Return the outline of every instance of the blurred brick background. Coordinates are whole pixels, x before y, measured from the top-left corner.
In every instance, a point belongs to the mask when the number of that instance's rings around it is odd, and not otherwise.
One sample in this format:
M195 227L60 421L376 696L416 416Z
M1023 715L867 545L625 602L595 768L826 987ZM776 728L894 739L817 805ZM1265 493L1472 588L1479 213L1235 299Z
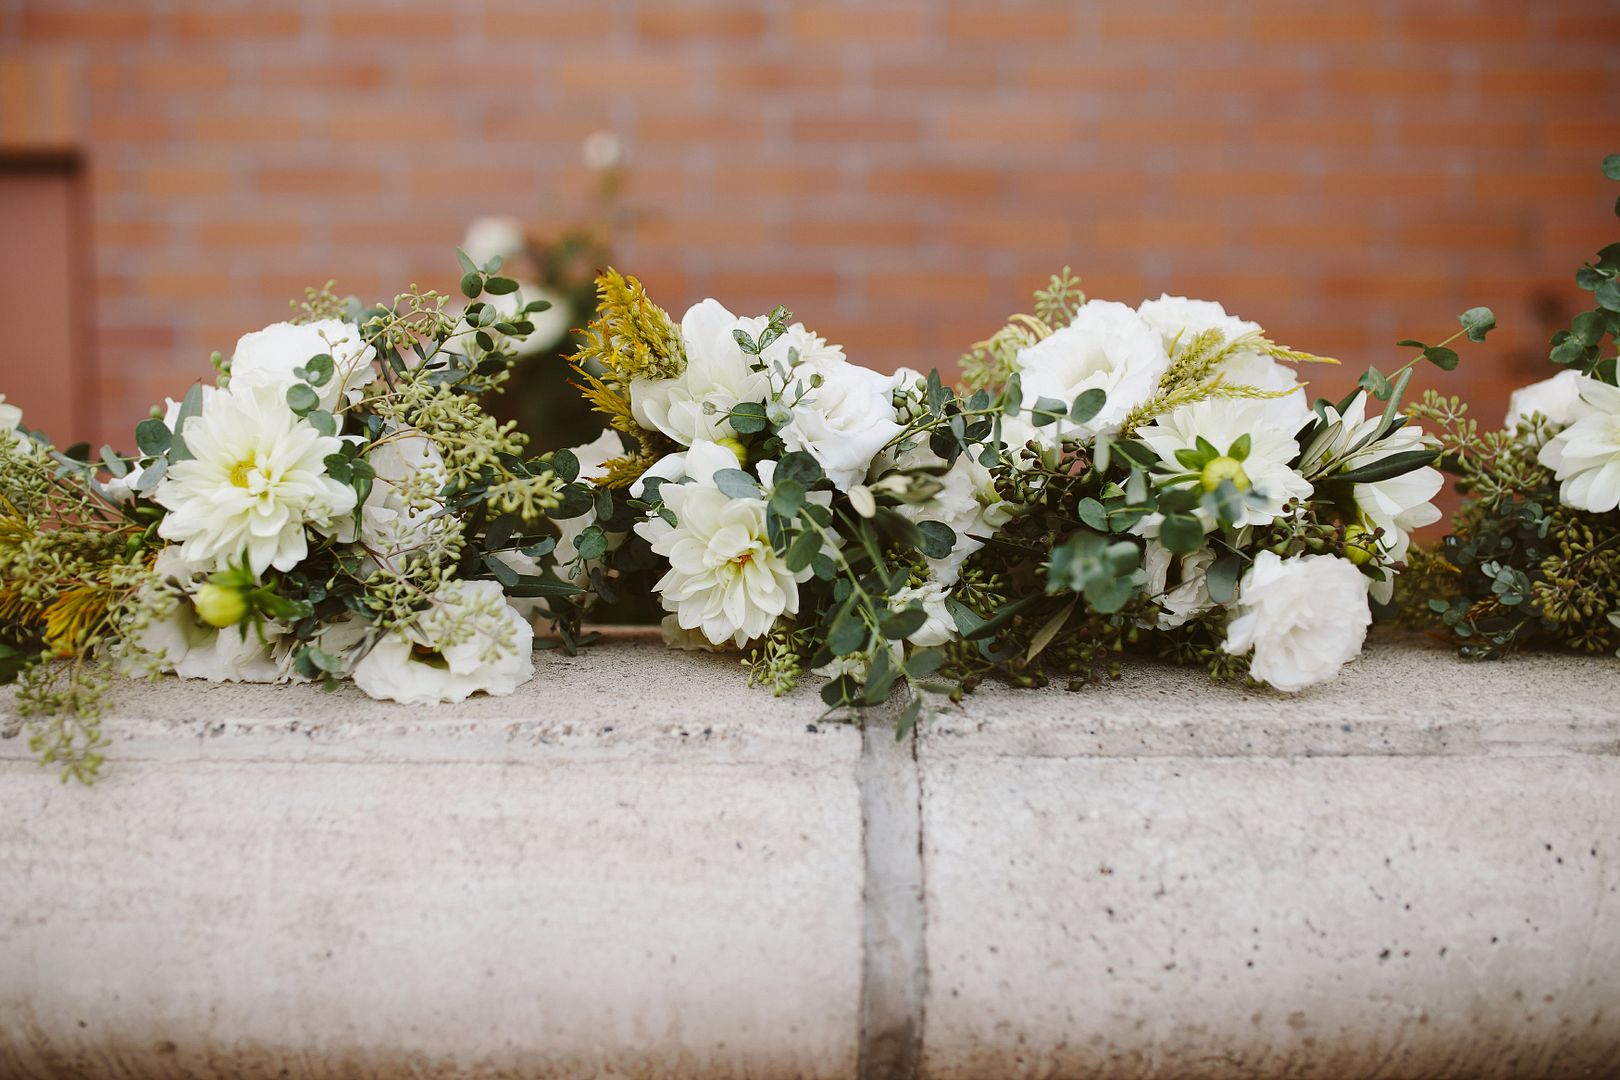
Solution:
M1584 298L1569 281L1575 266L1614 237L1613 194L1597 164L1620 147L1620 4L1612 0L1424 0L1060 3L1044 0L631 2L207 0L0 0L0 147L9 158L67 150L83 160L89 248L82 361L94 364L98 432L121 443L146 407L205 371L209 352L286 313L287 298L329 277L366 298L388 297L413 280L454 289L453 246L474 214L514 212L542 228L564 222L590 184L578 147L591 131L614 130L631 150L633 223L619 238L620 258L673 310L712 293L739 311L781 303L876 367L951 365L964 346L995 328L1052 269L1071 263L1093 295L1130 300L1165 290L1219 299L1292 345L1391 367L1398 337L1440 338L1470 304L1496 307L1504 330L1442 385L1474 396L1493 419L1509 387L1544 374L1545 335ZM0 387L21 398L29 357L0 354Z

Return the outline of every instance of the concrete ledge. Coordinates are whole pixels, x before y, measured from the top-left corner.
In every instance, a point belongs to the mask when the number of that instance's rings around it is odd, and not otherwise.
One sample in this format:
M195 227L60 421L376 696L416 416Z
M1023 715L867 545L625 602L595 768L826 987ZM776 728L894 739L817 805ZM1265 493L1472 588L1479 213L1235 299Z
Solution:
M1472 666L1418 640L1383 640L1338 684L1294 697L1210 685L1200 673L1139 665L1117 684L1076 694L985 688L911 742L826 721L812 691L781 700L745 688L734 660L621 641L576 659L552 656L519 695L430 711L372 702L355 692L167 683L120 686L109 708L110 770L93 792L59 785L16 738L0 740L0 1015L0 1076L913 1076L1604 1076L1620 1058L1620 720L1613 660L1536 657Z

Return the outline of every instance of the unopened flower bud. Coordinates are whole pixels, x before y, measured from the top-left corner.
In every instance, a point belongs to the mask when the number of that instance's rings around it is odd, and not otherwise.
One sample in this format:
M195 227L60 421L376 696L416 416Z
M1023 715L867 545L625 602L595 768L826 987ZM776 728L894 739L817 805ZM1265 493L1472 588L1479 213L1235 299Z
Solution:
M1239 492L1249 490L1251 483L1238 459L1227 456L1219 456L1209 461L1202 470L1201 481L1203 488L1207 491L1215 491L1223 481L1230 481Z
M737 437L724 437L716 440L716 444L730 450L738 460L739 466L746 463L747 449Z
M210 626L221 628L229 627L241 621L248 613L248 604L240 591L211 583L204 583L193 597L193 605L199 617Z
M1374 558L1378 546L1376 536L1363 526L1358 524L1352 524L1345 529L1345 557L1358 566L1365 565Z
M853 485L848 493L851 505L862 518L873 518L877 508L874 496L870 488L864 485Z

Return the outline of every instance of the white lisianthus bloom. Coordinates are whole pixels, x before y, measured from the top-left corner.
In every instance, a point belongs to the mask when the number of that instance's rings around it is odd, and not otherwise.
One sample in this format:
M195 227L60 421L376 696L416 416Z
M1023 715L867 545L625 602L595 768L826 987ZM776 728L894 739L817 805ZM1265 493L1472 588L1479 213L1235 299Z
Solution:
M211 635L192 645L174 665L175 674L183 678L202 679L211 682L235 682L268 683L281 680L281 670L273 654L273 636L279 630L272 623L263 626L264 639L252 624L244 622L213 631Z
M1146 595L1162 609L1152 618L1144 620L1144 625L1166 630L1178 628L1195 616L1216 606L1209 594L1207 572L1216 555L1207 544L1188 554L1178 555L1156 540L1148 540L1144 555L1144 565L1147 576ZM1174 584L1172 580L1172 570L1176 571Z
M660 516L635 524L635 532L650 542L653 551L669 560L670 569L655 586L666 611L673 613L682 629L699 630L715 645L730 641L739 646L766 633L781 615L798 613L798 584L812 576L809 567L794 574L771 546L766 527L766 502L759 498L732 498L712 484L713 472L736 465L730 450L712 443L695 444L686 461L688 483L664 485L660 490L663 502L676 518L674 526Z
M376 350L364 342L358 326L335 319L325 319L303 324L277 323L239 338L230 366L230 384L233 389L269 388L284 398L291 386L302 381L292 369L306 366L313 357L326 353L332 357L335 372L322 386L312 386L319 400L319 408L330 411L373 379Z
M433 605L412 624L389 631L353 669L352 679L368 696L412 705L459 702L480 691L495 696L508 695L533 676L532 629L528 621L507 602L497 582L455 580L443 586L432 596Z
M937 477L941 485L939 490L921 503L902 502L893 507L900 515L914 522L934 520L949 526L957 536L951 552L942 559L928 559L934 578L947 586L956 584L965 559L984 547L985 541L1012 518L1015 508L1000 497L990 471L978 461L975 452L961 453L947 471ZM943 465L943 460L925 444L900 454L895 466L905 469Z
M1270 422L1266 402L1257 399L1209 398L1176 408L1137 430L1136 435L1159 456L1161 470L1177 475L1189 471L1176 457L1179 451L1196 451L1199 437L1215 447L1221 456L1206 464L1196 482L1206 490L1214 490L1222 480L1230 480L1245 496L1235 526L1264 525L1279 517L1290 500L1309 498L1314 486L1291 466L1300 449L1290 430ZM1201 508L1196 512L1207 528L1214 528L1214 517ZM1250 445L1243 455L1231 453L1246 436Z
M1437 522L1443 514L1431 501L1444 485L1444 475L1430 465L1394 477L1370 483L1355 483L1350 490L1364 527L1384 530L1378 548L1389 561L1402 562L1409 550L1412 530ZM1357 469L1394 455L1436 449L1438 444L1418 426L1409 422L1378 440L1353 449L1376 432L1382 421L1381 415L1366 416L1368 396L1360 393L1341 415L1332 405L1324 409L1327 422L1340 424L1339 434L1314 456L1317 462L1332 462L1333 473ZM1393 577L1371 584L1371 596L1378 602L1387 603L1393 596Z
M684 446L736 436L726 416L740 402L764 402L769 394L769 379L764 371L754 369L755 359L742 351L732 333L739 328L755 334L754 321L739 319L715 300L708 299L690 308L683 318L680 329L687 361L685 370L677 378L659 380L639 379L632 381L630 391L632 410L638 424L663 433Z
M357 539L362 547L368 572L380 566L393 568L395 560L447 530L449 519L433 517L441 505L436 493L444 484L444 462L436 445L428 437L395 431L367 449L365 459L375 472L374 482L359 515L359 528L356 536L348 518L333 532L341 542Z
M902 611L914 602L920 604L926 616L924 624L905 639L911 644L920 647L943 646L956 636L958 628L945 603L951 594L949 587L937 579L929 579L920 585L903 588L892 593L887 600L892 611Z
M608 429L590 443L570 449L580 464L578 480L593 481L606 475L605 462L624 453L623 443L617 431ZM576 517L564 519L552 519L559 533L555 556L559 570L575 562L578 557L577 540L586 527L594 523L594 516L589 511ZM540 561L513 549L494 552L492 556L521 575L538 575L542 569ZM541 598L509 598L509 602L531 620L543 605ZM573 584L585 587L589 580L589 565L582 564L572 573ZM607 550L615 550L623 544L628 534L606 532Z
M1560 485L1560 500L1565 506L1596 513L1608 512L1620 507L1620 388L1585 377L1580 385L1579 400L1572 422L1542 446L1537 458L1543 466L1553 470Z
M1260 324L1228 314L1220 303L1163 295L1157 300L1144 301L1137 309L1142 318L1159 334L1167 352L1178 356L1198 335L1211 330L1218 331L1228 343L1249 335L1263 334ZM1285 396L1266 399L1266 411L1274 422L1295 432L1310 418L1309 405L1295 369L1252 347L1236 350L1222 366L1223 381L1229 385L1250 386L1269 392L1287 391Z
M332 479L325 471L324 458L340 450L341 440L323 435L292 413L275 391L261 388L216 394L181 432L192 459L173 463L152 497L170 512L159 523L159 536L181 543L181 555L194 566L220 570L245 557L256 576L272 566L283 571L292 569L307 553L306 527L327 530L355 508L355 490Z
M1504 425L1510 431L1533 414L1540 413L1554 426L1564 426L1574 421L1582 410L1581 390L1588 377L1575 370L1567 370L1555 376L1526 386L1512 392Z
M462 250L474 264L481 268L494 258L499 257L504 261L523 251L526 243L524 226L518 218L504 215L488 215L475 218L469 223L462 244Z
M1297 691L1333 677L1345 663L1359 655L1372 616L1368 604L1368 580L1349 560L1327 555L1308 555L1283 559L1271 551L1262 550L1242 579L1223 649L1234 656L1252 652L1251 675L1283 691Z
M277 682L305 683L311 681L296 669L296 655L305 644L312 645L348 666L356 658L368 639L380 629L375 624L360 618L346 615L323 627L311 641L301 641L290 634L281 634L273 644L273 654L278 670Z
M1083 391L1100 387L1108 397L1101 411L1087 423L1078 425L1065 418L1039 428L1030 423L1028 411L1004 422L1008 445L1017 446L1031 438L1043 445L1054 446L1067 434L1114 433L1132 410L1152 397L1171 360L1158 333L1127 305L1109 301L1090 301L1082 306L1071 323L1040 342L1019 351L1016 364L1022 387L1024 409L1031 409L1042 396L1071 406Z
M839 354L833 357L800 351L800 363L790 368L785 364L771 369L772 390L792 411L794 418L777 432L789 451L805 451L815 458L837 489L846 490L864 478L876 454L903 430L895 415L893 378L848 362ZM774 352L788 334L766 351Z
M0 394L0 439L9 440L17 449L26 449L34 442L25 432L19 430L22 424L23 412L18 406L7 403L5 395Z

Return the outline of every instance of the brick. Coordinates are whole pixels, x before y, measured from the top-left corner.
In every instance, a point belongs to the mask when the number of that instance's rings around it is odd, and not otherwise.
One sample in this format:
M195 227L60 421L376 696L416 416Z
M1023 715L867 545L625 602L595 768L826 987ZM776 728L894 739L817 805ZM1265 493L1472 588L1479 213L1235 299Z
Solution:
M1071 7L1053 4L1040 5L1033 8L1016 7L1006 4L987 4L970 3L956 5L946 14L945 27L948 36L961 39L975 47L988 43L1009 42L1020 44L1061 40L1072 35L1074 28L1074 15Z
M765 132L764 118L756 112L731 113L727 114L706 113L688 109L674 112L643 113L637 118L637 140L643 144L674 143L682 145L703 144L755 143L763 140Z
M1449 69L1442 67L1412 66L1374 66L1354 65L1335 69L1328 73L1324 81L1329 91L1359 96L1426 99L1449 92L1453 87L1453 76Z
M1157 216L1152 218L1129 221L1116 219L1100 220L1095 225L1096 244L1099 248L1136 251L1160 248L1178 251L1192 249L1221 247L1229 242L1230 231L1226 223L1216 218L1200 217L1180 220Z
M692 248L718 254L739 248L763 248L767 242L768 232L765 223L756 217L735 215L708 217L683 211L669 214L649 214L635 225L634 236L644 244L655 247Z
M90 136L96 143L111 144L165 142L174 135L166 117L149 109L117 110L106 109L97 111L90 121Z
M836 220L818 218L810 221L798 221L790 224L787 237L792 244L808 247L833 247L848 248L913 246L921 242L924 230L918 224L884 218L861 220Z
M334 7L329 17L330 35L340 41L411 40L445 43L456 34L456 20L455 10L448 5L441 8L434 6L407 8L346 4Z
M516 40L547 42L566 41L572 43L601 40L610 36L615 30L615 17L601 5L585 4L564 6L538 5L531 0L486 0L484 23L486 35L495 40Z
M1410 248L1439 248L1451 251L1496 250L1511 251L1523 244L1525 237L1524 230L1516 225L1474 220L1449 222L1431 220L1411 223L1400 227L1398 238L1401 245Z
M776 304L785 304L794 311L794 318L834 343L842 343L839 338L830 335L816 308L827 309L839 290L839 276L828 271L727 269L716 270L711 279L712 292L732 310L739 313L765 313Z
M610 94L616 98L630 94L668 99L672 95L683 94L691 80L691 69L684 60L649 55L623 54L569 60L560 65L557 76L558 85L566 90Z
M1337 146L1342 145L1364 146L1375 142L1376 125L1370 120L1325 117L1312 119L1264 118L1256 120L1251 127L1251 136L1256 143L1290 146L1305 145Z
M533 194L539 190L539 179L534 169L517 167L480 167L473 171L460 164L439 166L415 165L406 174L406 190L412 195L459 195L477 198L497 194Z
M201 142L247 143L251 144L300 141L306 134L305 126L298 115L282 112L254 112L224 111L200 114L193 120L190 131L191 137Z
M927 21L922 10L894 5L869 6L858 4L796 3L792 8L789 20L790 35L799 41L844 46L855 43L893 45L917 40L924 34Z
M919 133L917 119L906 116L890 116L861 113L833 114L820 113L812 115L796 117L792 125L792 135L795 141L806 143L884 143L917 141Z
M762 35L765 28L764 14L758 10L683 4L678 6L639 11L637 18L637 28L642 37L652 40L693 40L702 41L752 39Z
M201 224L196 228L196 240L201 247L232 249L297 245L304 243L303 225L297 220L262 221L231 220Z
M995 67L989 63L964 57L958 62L943 64L936 62L894 62L881 59L873 65L871 77L873 87L880 94L899 91L960 92L986 91L995 88L999 82Z
M827 65L806 65L776 62L751 61L731 55L722 55L710 71L716 87L722 91L779 92L836 90L842 84L843 74L839 67Z
M1512 97L1550 97L1600 95L1605 85L1606 72L1598 68L1537 67L1533 68L1509 68L1492 65L1482 69L1478 75L1480 91L1485 94Z
M152 28L152 17L143 11L103 5L76 9L43 9L39 6L25 7L21 14L21 36L26 39L44 39L124 42L145 37Z
M326 196L348 196L373 194L383 189L382 173L378 169L332 166L283 166L261 169L257 177L257 190L272 194L292 194Z
M908 198L957 199L977 202L993 197L1001 187L1001 177L997 172L987 169L943 167L911 167L907 168L873 170L868 177L868 189L875 194L904 196Z
M788 196L821 195L840 191L843 177L838 169L831 167L791 165L737 165L716 169L711 189L721 196Z
M136 81L144 90L155 92L171 92L223 90L232 85L233 75L231 67L223 63L192 63L180 61L163 61L165 62L142 65Z
M303 19L298 11L232 10L208 7L176 12L172 15L171 27L176 36L184 41L263 41L267 39L298 36L303 28Z
M942 136L947 143L999 146L1018 145L1050 150L1060 147L1072 137L1073 123L1063 117L1048 115L1041 111L1022 108L965 107L951 110L943 116L940 126Z
M1407 16L1401 20L1400 36L1417 45L1494 44L1518 44L1530 39L1532 31L1528 15L1522 11L1514 14L1483 14L1475 15L1453 12L1442 15L1419 14Z
M1175 188L1179 195L1203 198L1273 198L1291 196L1300 191L1301 179L1296 173L1282 170L1213 171L1184 169L1176 171Z
M1144 143L1156 146L1174 145L1224 144L1232 140L1229 124L1222 118L1168 117L1111 117L1098 122L1091 130L1093 137L1102 143Z
M1036 91L1080 92L1121 94L1146 92L1159 80L1158 74L1138 65L1103 65L1062 60L1031 62L1019 65L1018 73L1024 87Z
M1369 247L1375 240L1378 231L1365 220L1324 218L1299 221L1278 220L1268 215L1239 231L1242 241L1256 246L1298 251L1316 248L1335 249L1356 249Z
M1206 10L1180 11L1173 13L1156 13L1127 10L1111 5L1112 9L1104 12L1100 18L1099 33L1103 39L1141 39L1157 44L1171 41L1210 43L1226 38L1236 32L1232 20L1227 16Z
M259 69L258 84L263 87L291 91L322 93L376 89L384 83L384 69L377 63L357 62L351 57L333 56L328 62L301 64L266 64Z
M235 185L235 179L230 171L221 167L176 165L151 167L144 171L141 180L141 187L149 195L170 197L177 196L219 194L232 190Z
M1251 39L1264 46L1281 45L1312 45L1328 41L1336 45L1374 42L1380 37L1380 19L1373 10L1342 10L1338 11L1302 10L1295 6L1274 6L1255 13Z

